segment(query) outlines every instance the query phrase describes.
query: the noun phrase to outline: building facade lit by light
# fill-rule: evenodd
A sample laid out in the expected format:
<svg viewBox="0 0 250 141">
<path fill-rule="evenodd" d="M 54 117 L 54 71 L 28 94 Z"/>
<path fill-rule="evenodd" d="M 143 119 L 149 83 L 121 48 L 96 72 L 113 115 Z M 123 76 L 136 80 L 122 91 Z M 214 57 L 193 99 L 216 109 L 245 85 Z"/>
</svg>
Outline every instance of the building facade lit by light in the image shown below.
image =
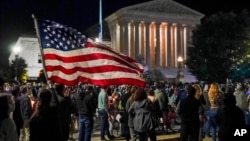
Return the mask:
<svg viewBox="0 0 250 141">
<path fill-rule="evenodd" d="M 144 57 L 146 63 L 150 69 L 159 69 L 164 73 L 166 77 L 176 77 L 178 69 L 178 57 L 181 56 L 185 62 L 187 58 L 187 48 L 192 46 L 192 31 L 195 29 L 196 25 L 200 24 L 200 20 L 205 16 L 197 11 L 196 11 L 176 2 L 172 0 L 155 0 L 147 2 L 122 8 L 104 19 L 107 23 L 109 28 L 111 40 L 111 47 L 115 48 L 118 51 L 125 53 L 131 57 L 135 58 L 139 55 Z M 186 75 L 187 77 L 191 76 L 186 69 Z"/>
<path fill-rule="evenodd" d="M 37 79 L 39 75 L 39 71 L 43 69 L 42 66 L 42 61 L 41 52 L 39 46 L 38 39 L 35 35 L 35 32 L 33 35 L 33 33 L 31 34 L 26 34 L 22 35 L 18 38 L 16 43 L 15 46 L 17 46 L 21 49 L 20 50 L 18 53 L 18 57 L 20 58 L 20 57 L 24 59 L 25 60 L 27 64 L 27 69 L 26 67 L 27 72 L 28 80 L 35 80 Z M 13 50 L 10 55 L 9 58 L 9 65 L 13 59 L 14 61 L 15 59 L 16 52 Z"/>
</svg>

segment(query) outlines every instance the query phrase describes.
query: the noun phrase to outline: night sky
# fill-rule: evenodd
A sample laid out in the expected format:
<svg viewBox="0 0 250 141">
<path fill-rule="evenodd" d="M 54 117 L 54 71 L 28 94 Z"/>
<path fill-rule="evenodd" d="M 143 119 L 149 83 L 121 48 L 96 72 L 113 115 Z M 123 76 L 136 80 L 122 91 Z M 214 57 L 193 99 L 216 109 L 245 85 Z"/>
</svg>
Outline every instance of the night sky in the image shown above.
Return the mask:
<svg viewBox="0 0 250 141">
<path fill-rule="evenodd" d="M 1 59 L 0 63 L 1 67 L 8 65 L 8 60 L 9 54 L 18 37 L 23 34 L 35 31 L 32 16 L 33 13 L 36 17 L 36 18 L 47 19 L 55 21 L 64 24 L 68 25 L 77 29 L 82 32 L 94 24 L 98 23 L 99 17 L 99 0 L 0 0 L 0 46 L 1 50 L 0 53 Z M 219 11 L 240 11 L 245 8 L 249 9 L 249 7 L 246 0 L 239 0 L 232 2 L 225 0 L 173 0 L 200 12 L 208 16 Z M 103 6 L 103 19 L 109 15 L 119 9 L 123 7 L 144 2 L 150 1 L 152 0 L 102 0 Z"/>
</svg>

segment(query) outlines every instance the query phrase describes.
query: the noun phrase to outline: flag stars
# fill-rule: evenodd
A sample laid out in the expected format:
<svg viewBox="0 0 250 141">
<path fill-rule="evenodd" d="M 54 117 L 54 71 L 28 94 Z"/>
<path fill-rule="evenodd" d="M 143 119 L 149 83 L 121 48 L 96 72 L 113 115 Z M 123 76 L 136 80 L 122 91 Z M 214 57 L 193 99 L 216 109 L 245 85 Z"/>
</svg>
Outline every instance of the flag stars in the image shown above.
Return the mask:
<svg viewBox="0 0 250 141">
<path fill-rule="evenodd" d="M 58 43 L 60 44 L 58 45 L 63 46 L 63 43 L 61 42 Z"/>
<path fill-rule="evenodd" d="M 41 24 L 45 25 L 42 28 L 42 36 L 44 40 L 44 47 L 48 47 L 57 49 L 61 50 L 60 49 L 67 51 L 65 50 L 71 50 L 79 48 L 82 48 L 82 43 L 86 42 L 86 36 L 82 35 L 80 31 L 79 33 L 76 29 L 59 24 L 55 22 L 52 22 L 48 21 Z"/>
</svg>

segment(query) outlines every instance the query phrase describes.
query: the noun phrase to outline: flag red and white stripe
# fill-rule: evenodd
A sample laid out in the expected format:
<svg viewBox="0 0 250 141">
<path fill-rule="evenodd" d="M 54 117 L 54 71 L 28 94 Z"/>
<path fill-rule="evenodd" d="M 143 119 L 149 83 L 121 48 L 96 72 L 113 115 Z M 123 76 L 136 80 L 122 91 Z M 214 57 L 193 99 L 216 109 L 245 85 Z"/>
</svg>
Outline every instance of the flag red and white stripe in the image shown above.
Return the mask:
<svg viewBox="0 0 250 141">
<path fill-rule="evenodd" d="M 77 35 L 74 34 L 75 30 L 71 28 L 52 21 L 37 20 L 37 26 L 40 40 L 41 44 L 45 70 L 46 70 L 48 79 L 58 83 L 64 84 L 68 86 L 72 86 L 76 85 L 81 82 L 85 83 L 89 83 L 100 86 L 119 85 L 127 84 L 128 85 L 136 85 L 140 87 L 145 87 L 145 82 L 142 76 L 143 68 L 138 62 L 131 58 L 121 53 L 115 51 L 111 48 L 99 43 L 94 42 L 83 35 L 79 36 L 79 32 L 76 31 Z"/>
</svg>

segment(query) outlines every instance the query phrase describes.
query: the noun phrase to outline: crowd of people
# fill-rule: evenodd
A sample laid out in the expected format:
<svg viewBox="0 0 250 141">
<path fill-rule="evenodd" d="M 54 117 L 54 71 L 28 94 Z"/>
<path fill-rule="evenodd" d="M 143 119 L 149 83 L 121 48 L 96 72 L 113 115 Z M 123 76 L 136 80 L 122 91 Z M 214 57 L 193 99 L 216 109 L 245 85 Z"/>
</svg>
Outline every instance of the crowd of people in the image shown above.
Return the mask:
<svg viewBox="0 0 250 141">
<path fill-rule="evenodd" d="M 250 85 L 246 83 L 239 83 L 227 85 L 222 85 L 215 82 L 209 84 L 205 83 L 155 83 L 142 88 L 136 86 L 126 85 L 100 87 L 89 84 L 80 84 L 73 87 L 69 87 L 49 81 L 45 84 L 32 83 L 22 84 L 10 84 L 6 83 L 1 87 L 0 104 L 0 141 L 67 141 L 73 138 L 73 133 L 78 132 L 78 141 L 90 141 L 93 131 L 95 118 L 100 118 L 100 140 L 114 140 L 117 136 L 113 134 L 116 129 L 124 139 L 128 141 L 145 141 L 149 139 L 152 141 L 157 141 L 157 136 L 156 129 L 160 129 L 163 134 L 180 132 L 180 141 L 200 141 L 206 136 L 211 137 L 212 141 L 227 141 L 233 137 L 236 129 L 246 129 L 250 124 Z M 172 128 L 172 124 L 179 124 L 181 128 L 179 132 Z M 179 121 L 176 120 L 179 116 Z"/>
</svg>

